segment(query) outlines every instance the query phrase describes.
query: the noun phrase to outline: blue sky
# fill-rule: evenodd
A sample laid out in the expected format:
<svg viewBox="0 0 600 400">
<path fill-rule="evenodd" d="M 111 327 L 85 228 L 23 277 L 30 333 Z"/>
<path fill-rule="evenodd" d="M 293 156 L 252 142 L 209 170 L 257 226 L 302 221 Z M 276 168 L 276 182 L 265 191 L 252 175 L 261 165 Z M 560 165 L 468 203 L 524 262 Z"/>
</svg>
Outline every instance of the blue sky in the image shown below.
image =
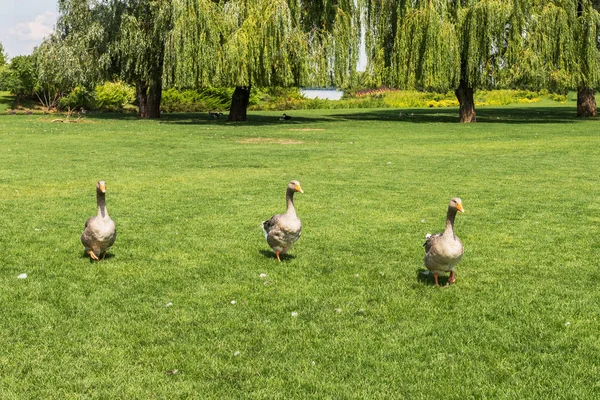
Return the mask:
<svg viewBox="0 0 600 400">
<path fill-rule="evenodd" d="M 42 42 L 43 38 L 51 33 L 55 25 L 56 19 L 58 15 L 57 8 L 57 0 L 0 0 L 0 40 L 9 56 L 10 57 L 21 55 L 31 54 L 33 48 Z"/>
</svg>

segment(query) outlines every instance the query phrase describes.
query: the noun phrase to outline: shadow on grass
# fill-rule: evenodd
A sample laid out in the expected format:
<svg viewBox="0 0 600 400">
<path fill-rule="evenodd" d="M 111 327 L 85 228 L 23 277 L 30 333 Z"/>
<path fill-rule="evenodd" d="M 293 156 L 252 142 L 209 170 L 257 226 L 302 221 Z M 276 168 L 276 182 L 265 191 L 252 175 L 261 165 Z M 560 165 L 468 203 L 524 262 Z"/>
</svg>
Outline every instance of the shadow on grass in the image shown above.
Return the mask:
<svg viewBox="0 0 600 400">
<path fill-rule="evenodd" d="M 159 122 L 167 124 L 200 125 L 248 125 L 252 126 L 269 125 L 278 125 L 290 127 L 298 126 L 306 123 L 323 122 L 356 121 L 395 121 L 407 123 L 459 123 L 458 110 L 453 108 L 419 108 L 417 109 L 388 109 L 366 110 L 347 110 L 329 113 L 331 110 L 323 110 L 327 114 L 315 116 L 296 116 L 292 114 L 293 119 L 289 121 L 281 121 L 279 115 L 248 114 L 248 121 L 243 123 L 237 122 L 231 123 L 226 121 L 226 117 L 216 120 L 205 113 L 176 113 L 164 114 Z M 529 106 L 525 107 L 481 107 L 477 109 L 477 123 L 500 123 L 519 124 L 542 123 L 574 123 L 583 119 L 576 117 L 576 107 L 560 106 L 548 106 L 542 107 Z M 122 116 L 121 118 L 131 119 L 131 116 Z"/>
<path fill-rule="evenodd" d="M 90 263 L 95 263 L 104 261 L 109 260 L 115 257 L 115 255 L 111 253 L 106 253 L 105 258 L 98 261 L 94 260 L 93 260 L 85 250 L 84 250 L 81 255 L 80 258 L 85 258 L 89 259 Z"/>
<path fill-rule="evenodd" d="M 435 286 L 434 278 L 432 273 L 426 269 L 422 268 L 419 268 L 416 273 L 417 280 L 423 284 L 431 286 Z M 449 279 L 449 275 L 438 275 L 438 282 L 441 287 L 445 287 L 449 285 L 448 281 Z"/>
<path fill-rule="evenodd" d="M 15 100 L 13 96 L 8 95 L 0 94 L 0 111 L 8 110 L 12 109 Z"/>
<path fill-rule="evenodd" d="M 262 249 L 258 251 L 265 257 L 268 258 L 276 259 L 276 256 L 274 252 L 268 250 Z M 280 254 L 280 258 L 282 262 L 288 260 L 292 260 L 296 258 L 296 256 L 287 254 Z"/>
<path fill-rule="evenodd" d="M 301 126 L 306 123 L 352 121 L 381 121 L 409 123 L 444 123 L 459 124 L 458 108 L 426 108 L 390 109 L 375 109 L 363 110 L 359 109 L 325 110 L 320 115 L 306 116 L 307 110 L 298 110 L 303 116 L 294 115 L 295 111 L 287 111 L 293 118 L 288 121 L 280 121 L 281 115 L 265 115 L 261 113 L 248 112 L 248 122 L 227 122 L 227 115 L 215 120 L 207 112 L 187 113 L 163 113 L 161 118 L 156 121 L 162 124 L 195 125 L 259 126 L 268 125 L 279 125 L 292 128 Z M 476 108 L 478 124 L 497 123 L 520 124 L 543 123 L 575 123 L 584 119 L 576 117 L 576 106 L 543 106 L 529 105 L 527 106 L 483 107 Z M 90 117 L 101 120 L 140 120 L 139 116 L 133 112 L 110 113 L 100 112 L 89 113 Z"/>
</svg>

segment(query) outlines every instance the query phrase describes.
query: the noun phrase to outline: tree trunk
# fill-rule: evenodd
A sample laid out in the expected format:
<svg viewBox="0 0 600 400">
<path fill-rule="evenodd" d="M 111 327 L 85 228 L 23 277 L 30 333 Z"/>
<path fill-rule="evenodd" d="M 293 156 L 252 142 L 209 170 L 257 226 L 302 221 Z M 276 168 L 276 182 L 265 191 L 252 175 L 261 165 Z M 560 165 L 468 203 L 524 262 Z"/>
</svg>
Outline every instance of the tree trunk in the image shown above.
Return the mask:
<svg viewBox="0 0 600 400">
<path fill-rule="evenodd" d="M 139 114 L 141 118 L 146 118 L 147 114 L 148 92 L 148 87 L 147 83 L 139 80 L 136 84 L 136 97 L 139 110 Z"/>
<path fill-rule="evenodd" d="M 144 81 L 139 81 L 136 85 L 136 94 L 140 118 L 148 118 L 153 119 L 160 118 L 160 109 L 162 94 L 162 84 L 161 80 L 148 83 Z"/>
<path fill-rule="evenodd" d="M 474 99 L 474 92 L 473 88 L 469 87 L 465 81 L 461 78 L 459 85 L 459 87 L 455 90 L 455 94 L 459 102 L 460 107 L 459 109 L 460 123 L 467 123 L 476 122 L 476 117 Z"/>
<path fill-rule="evenodd" d="M 162 80 L 158 79 L 157 81 L 151 82 L 149 88 L 147 97 L 146 112 L 146 118 L 156 119 L 160 117 L 160 109 L 162 94 Z"/>
<path fill-rule="evenodd" d="M 232 100 L 229 114 L 228 121 L 233 122 L 246 121 L 247 109 L 249 101 L 251 86 L 241 86 L 236 87 L 232 96 Z"/>
<path fill-rule="evenodd" d="M 577 117 L 597 117 L 597 110 L 595 97 L 593 88 L 581 88 L 578 90 L 577 105 Z"/>
</svg>

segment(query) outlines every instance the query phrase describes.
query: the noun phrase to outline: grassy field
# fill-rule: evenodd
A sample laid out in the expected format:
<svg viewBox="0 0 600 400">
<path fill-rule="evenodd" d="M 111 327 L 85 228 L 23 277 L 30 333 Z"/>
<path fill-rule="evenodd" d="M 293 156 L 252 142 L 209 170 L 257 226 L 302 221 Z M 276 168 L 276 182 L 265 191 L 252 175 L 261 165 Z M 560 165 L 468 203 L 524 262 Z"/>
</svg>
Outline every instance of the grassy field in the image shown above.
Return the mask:
<svg viewBox="0 0 600 400">
<path fill-rule="evenodd" d="M 114 115 L 93 115 L 78 123 L 51 123 L 48 116 L 0 115 L 0 399 L 138 398 L 142 399 L 437 398 L 598 398 L 600 394 L 600 264 L 600 129 L 596 120 L 576 120 L 574 105 L 547 107 L 539 105 L 517 108 L 479 108 L 477 124 L 458 124 L 455 109 L 319 111 L 294 112 L 292 122 L 279 122 L 279 113 L 251 113 L 248 124 L 230 124 L 201 115 L 171 115 L 159 122 Z M 457 270 L 457 284 L 437 290 L 423 273 L 423 236 L 442 230 L 448 201 L 452 196 L 461 196 L 467 213 L 457 216 L 456 231 L 465 244 L 465 255 Z M 299 179 L 305 193 L 296 195 L 296 207 L 303 222 L 303 236 L 281 264 L 266 245 L 259 223 L 285 208 L 284 190 L 290 179 Z M 118 237 L 105 262 L 90 263 L 79 240 L 85 219 L 95 213 L 95 182 L 107 180 L 107 209 L 117 225 Z"/>
</svg>

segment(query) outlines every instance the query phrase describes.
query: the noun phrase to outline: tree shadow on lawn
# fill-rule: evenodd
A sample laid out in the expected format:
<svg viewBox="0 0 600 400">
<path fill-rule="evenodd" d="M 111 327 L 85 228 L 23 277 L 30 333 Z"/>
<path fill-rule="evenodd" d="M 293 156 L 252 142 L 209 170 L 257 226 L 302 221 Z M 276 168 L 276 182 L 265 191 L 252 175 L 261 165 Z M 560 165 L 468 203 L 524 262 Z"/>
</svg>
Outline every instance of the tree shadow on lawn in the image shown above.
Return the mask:
<svg viewBox="0 0 600 400">
<path fill-rule="evenodd" d="M 15 100 L 13 96 L 8 95 L 4 96 L 5 95 L 0 95 L 0 109 L 1 111 L 13 109 L 12 108 Z"/>
<path fill-rule="evenodd" d="M 271 115 L 255 114 L 250 111 L 246 122 L 227 122 L 227 115 L 215 120 L 206 112 L 195 113 L 163 113 L 158 122 L 162 124 L 193 125 L 261 126 L 272 125 L 279 125 L 290 128 L 299 127 L 306 123 L 352 121 L 395 121 L 405 123 L 444 123 L 459 124 L 458 108 L 425 108 L 391 109 L 371 109 L 367 110 L 355 109 L 333 110 L 323 110 L 323 114 L 311 116 L 306 114 L 302 116 L 294 115 L 294 111 L 287 111 L 293 118 L 288 121 L 282 121 L 280 115 Z M 476 108 L 478 124 L 494 123 L 517 124 L 546 123 L 575 123 L 586 119 L 576 117 L 576 107 L 572 106 L 528 106 L 518 107 L 482 107 Z M 128 112 L 120 113 L 107 113 L 95 112 L 89 115 L 96 119 L 140 120 L 137 114 Z M 298 113 L 307 113 L 304 109 Z"/>
<path fill-rule="evenodd" d="M 497 123 L 520 124 L 543 123 L 574 123 L 583 119 L 576 117 L 576 107 L 537 107 L 529 106 L 520 108 L 514 107 L 482 107 L 476 108 L 477 118 L 477 123 Z M 458 110 L 454 108 L 413 108 L 411 109 L 382 109 L 351 113 L 341 113 L 330 116 L 337 119 L 358 120 L 382 120 L 415 123 L 448 123 L 459 124 Z"/>
<path fill-rule="evenodd" d="M 454 108 L 414 108 L 408 109 L 345 110 L 341 112 L 328 113 L 331 110 L 324 110 L 325 114 L 312 116 L 294 116 L 291 111 L 292 120 L 286 121 L 281 121 L 279 116 L 255 114 L 249 113 L 247 122 L 227 122 L 225 117 L 216 120 L 202 113 L 180 113 L 164 114 L 159 122 L 167 124 L 198 125 L 235 125 L 244 126 L 279 125 L 287 127 L 297 127 L 307 123 L 321 122 L 358 121 L 395 121 L 407 123 L 446 123 L 459 124 L 458 110 Z M 515 107 L 481 107 L 477 109 L 477 123 L 497 123 L 520 124 L 543 123 L 575 123 L 583 119 L 576 117 L 576 107 L 540 107 L 528 106 L 519 108 Z"/>
<path fill-rule="evenodd" d="M 416 273 L 417 280 L 423 284 L 430 286 L 435 286 L 435 283 L 433 275 L 429 270 L 423 268 L 419 268 Z M 448 281 L 450 276 L 445 274 L 438 276 L 438 282 L 441 287 L 445 287 L 449 285 Z"/>
<path fill-rule="evenodd" d="M 264 249 L 259 250 L 259 251 L 264 257 L 269 258 L 276 259 L 276 254 L 272 251 L 271 251 Z M 280 259 L 283 261 L 292 260 L 296 258 L 296 256 L 287 254 L 280 254 Z"/>
</svg>

